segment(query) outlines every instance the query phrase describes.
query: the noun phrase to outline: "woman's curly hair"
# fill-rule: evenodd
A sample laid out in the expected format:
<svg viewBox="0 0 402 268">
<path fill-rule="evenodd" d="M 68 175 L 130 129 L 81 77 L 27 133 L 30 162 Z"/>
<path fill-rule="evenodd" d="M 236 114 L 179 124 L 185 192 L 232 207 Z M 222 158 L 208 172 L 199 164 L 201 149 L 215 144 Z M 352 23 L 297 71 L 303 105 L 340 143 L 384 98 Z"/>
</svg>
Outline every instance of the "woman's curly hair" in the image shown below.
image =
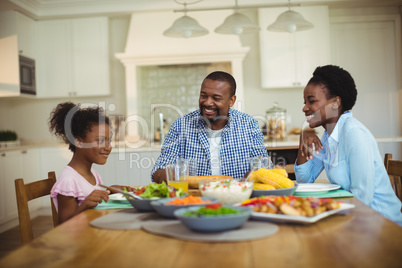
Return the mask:
<svg viewBox="0 0 402 268">
<path fill-rule="evenodd" d="M 318 67 L 317 67 L 313 73 L 313 77 L 309 80 L 308 84 L 317 84 L 324 85 L 327 89 L 327 97 L 330 98 L 338 96 L 340 97 L 342 105 L 342 112 L 344 112 L 352 109 L 355 104 L 357 97 L 357 91 L 355 83 L 350 73 L 343 69 L 337 66 L 331 65 L 327 65 Z"/>
<path fill-rule="evenodd" d="M 65 143 L 69 144 L 69 150 L 75 152 L 76 147 L 73 142 L 77 138 L 85 138 L 87 133 L 90 131 L 93 126 L 102 123 L 110 124 L 109 118 L 105 115 L 103 107 L 95 107 L 81 108 L 79 103 L 78 105 L 71 102 L 65 102 L 57 105 L 57 107 L 51 112 L 49 120 L 49 126 L 50 132 L 63 139 Z"/>
</svg>

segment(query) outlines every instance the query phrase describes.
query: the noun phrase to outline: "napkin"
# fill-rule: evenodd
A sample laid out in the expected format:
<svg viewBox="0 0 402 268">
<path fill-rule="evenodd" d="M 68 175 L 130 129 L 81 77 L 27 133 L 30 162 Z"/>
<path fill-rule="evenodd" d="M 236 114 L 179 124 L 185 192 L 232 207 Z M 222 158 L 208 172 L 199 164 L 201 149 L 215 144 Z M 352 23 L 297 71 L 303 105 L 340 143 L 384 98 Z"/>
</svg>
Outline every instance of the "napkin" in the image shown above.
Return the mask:
<svg viewBox="0 0 402 268">
<path fill-rule="evenodd" d="M 349 197 L 353 197 L 353 194 L 345 190 L 341 189 L 339 189 L 335 190 L 329 191 L 325 193 L 312 193 L 314 192 L 306 193 L 299 193 L 295 192 L 294 195 L 297 196 L 307 197 L 326 198 L 338 198 Z"/>
<path fill-rule="evenodd" d="M 104 202 L 104 201 L 97 206 L 92 209 L 120 209 L 129 208 L 133 208 L 133 206 L 129 203 L 120 202 L 116 202 L 109 200 L 108 202 Z"/>
</svg>

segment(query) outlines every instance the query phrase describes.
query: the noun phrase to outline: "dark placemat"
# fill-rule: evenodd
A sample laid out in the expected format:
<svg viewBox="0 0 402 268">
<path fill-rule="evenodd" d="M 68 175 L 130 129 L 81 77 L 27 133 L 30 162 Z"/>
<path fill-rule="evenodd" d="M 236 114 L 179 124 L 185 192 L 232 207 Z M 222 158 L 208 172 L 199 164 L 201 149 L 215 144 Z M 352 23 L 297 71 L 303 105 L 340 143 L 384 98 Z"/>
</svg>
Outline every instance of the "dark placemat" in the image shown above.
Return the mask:
<svg viewBox="0 0 402 268">
<path fill-rule="evenodd" d="M 106 229 L 122 230 L 137 229 L 141 228 L 142 223 L 150 221 L 169 221 L 162 217 L 156 213 L 143 212 L 139 212 L 134 208 L 126 209 L 115 212 L 101 217 L 94 220 L 90 222 L 90 225 L 94 227 Z"/>
<path fill-rule="evenodd" d="M 176 221 L 167 222 L 163 221 L 156 222 L 156 220 L 142 223 L 142 229 L 155 234 L 167 236 L 185 240 L 203 242 L 232 242 L 259 239 L 275 234 L 280 228 L 276 225 L 271 223 L 248 221 L 240 228 L 223 232 L 207 233 L 196 232 L 189 229 L 180 222 Z"/>
</svg>

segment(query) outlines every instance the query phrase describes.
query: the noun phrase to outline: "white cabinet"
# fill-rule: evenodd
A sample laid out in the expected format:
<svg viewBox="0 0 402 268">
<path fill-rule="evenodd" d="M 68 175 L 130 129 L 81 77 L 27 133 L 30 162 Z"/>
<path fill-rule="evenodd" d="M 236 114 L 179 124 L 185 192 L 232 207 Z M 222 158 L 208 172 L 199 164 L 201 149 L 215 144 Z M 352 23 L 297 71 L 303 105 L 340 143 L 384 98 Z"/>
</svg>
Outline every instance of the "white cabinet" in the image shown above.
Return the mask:
<svg viewBox="0 0 402 268">
<path fill-rule="evenodd" d="M 0 97 L 7 96 L 20 96 L 19 63 L 19 54 L 35 59 L 37 58 L 35 43 L 36 28 L 35 21 L 28 17 L 14 10 L 0 12 L 0 90 Z"/>
<path fill-rule="evenodd" d="M 40 168 L 39 149 L 30 149 L 28 150 L 15 150 L 2 152 L 0 155 L 0 232 L 3 230 L 3 224 L 9 223 L 18 219 L 18 214 L 14 179 L 23 178 L 25 183 L 32 182 L 41 179 L 40 174 Z M 29 204 L 30 209 L 38 209 L 42 206 L 40 200 L 31 200 Z"/>
<path fill-rule="evenodd" d="M 314 29 L 291 33 L 285 32 L 274 32 L 266 30 L 267 26 L 273 23 L 279 15 L 287 10 L 287 8 L 263 8 L 259 9 L 259 22 L 262 29 L 260 33 L 261 74 L 262 88 L 300 88 L 305 86 L 317 66 L 330 64 L 330 47 L 328 7 L 324 6 L 315 6 L 311 7 L 295 7 L 291 9 L 302 14 L 305 19 L 313 23 Z"/>
<path fill-rule="evenodd" d="M 108 43 L 108 21 L 107 17 L 92 17 L 90 18 L 47 20 L 38 22 L 39 49 L 39 58 L 37 65 L 38 97 L 91 96 L 110 95 L 109 74 Z"/>
</svg>

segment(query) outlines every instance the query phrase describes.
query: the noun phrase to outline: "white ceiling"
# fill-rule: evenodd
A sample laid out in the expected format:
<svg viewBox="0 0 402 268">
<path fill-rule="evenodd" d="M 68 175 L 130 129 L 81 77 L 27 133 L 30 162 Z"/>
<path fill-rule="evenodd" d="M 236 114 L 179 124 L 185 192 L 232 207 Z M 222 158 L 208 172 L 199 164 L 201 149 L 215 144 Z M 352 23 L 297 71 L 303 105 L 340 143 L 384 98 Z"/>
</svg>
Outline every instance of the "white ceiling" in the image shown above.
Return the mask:
<svg viewBox="0 0 402 268">
<path fill-rule="evenodd" d="M 176 10 L 184 8 L 173 0 L 0 0 L 0 10 L 10 8 L 19 10 L 36 19 L 43 19 L 61 17 L 100 15 L 126 14 L 136 12 L 142 12 L 160 10 Z M 346 6 L 351 7 L 373 5 L 385 5 L 402 6 L 402 0 L 298 0 L 294 0 L 291 4 L 310 5 L 318 5 L 322 4 L 332 6 Z M 234 7 L 236 0 L 204 0 L 192 5 L 188 5 L 188 9 Z M 250 7 L 287 5 L 288 0 L 237 0 L 239 7 Z M 176 0 L 179 2 L 194 2 L 198 0 Z"/>
</svg>

